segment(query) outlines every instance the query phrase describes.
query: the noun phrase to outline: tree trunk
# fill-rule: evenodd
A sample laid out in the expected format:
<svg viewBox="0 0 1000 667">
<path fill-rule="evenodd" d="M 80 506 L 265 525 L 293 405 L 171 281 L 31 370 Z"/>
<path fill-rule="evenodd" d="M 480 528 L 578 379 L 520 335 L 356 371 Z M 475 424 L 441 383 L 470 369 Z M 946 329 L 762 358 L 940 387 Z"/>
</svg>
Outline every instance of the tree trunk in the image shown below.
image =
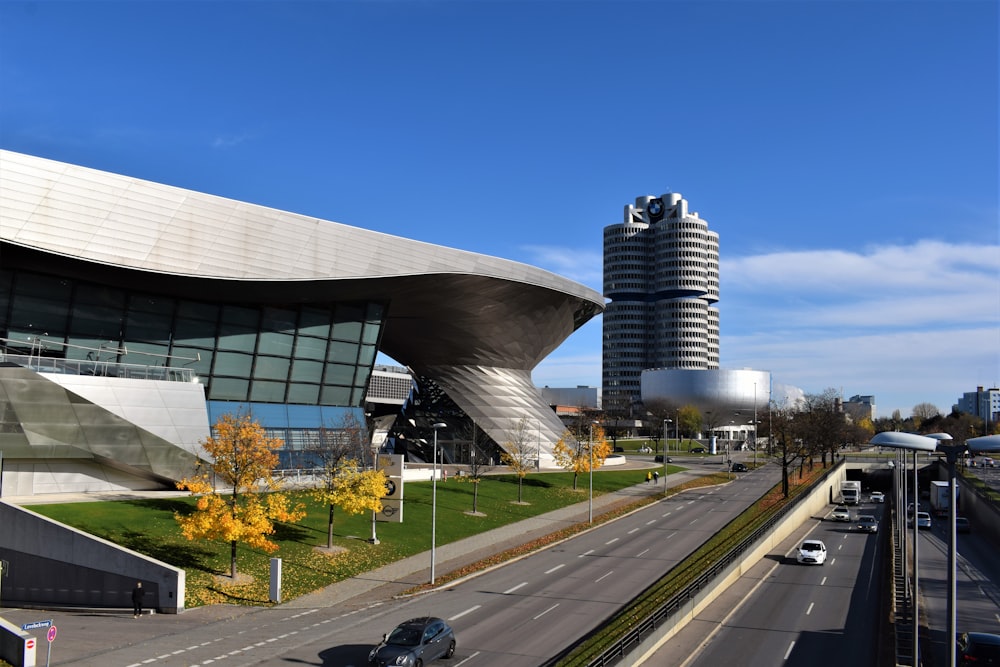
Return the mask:
<svg viewBox="0 0 1000 667">
<path fill-rule="evenodd" d="M 523 478 L 522 476 L 518 476 L 518 503 L 522 503 L 522 486 Z"/>
<path fill-rule="evenodd" d="M 332 542 L 333 540 L 333 535 L 334 513 L 335 507 L 332 503 L 329 506 L 328 533 L 328 539 L 327 548 L 332 550 L 333 546 Z"/>
<path fill-rule="evenodd" d="M 478 486 L 479 480 L 474 478 L 473 482 L 474 488 L 473 512 L 473 514 L 477 514 L 478 492 Z"/>
<path fill-rule="evenodd" d="M 232 539 L 231 544 L 231 578 L 235 584 L 237 572 L 237 541 Z"/>
</svg>

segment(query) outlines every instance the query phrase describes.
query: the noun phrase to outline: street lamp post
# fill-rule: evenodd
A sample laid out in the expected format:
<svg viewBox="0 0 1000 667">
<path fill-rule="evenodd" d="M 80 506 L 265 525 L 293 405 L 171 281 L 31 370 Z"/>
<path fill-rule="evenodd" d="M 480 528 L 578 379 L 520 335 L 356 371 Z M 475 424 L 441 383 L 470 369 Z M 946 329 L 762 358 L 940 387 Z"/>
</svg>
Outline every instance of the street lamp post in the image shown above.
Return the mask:
<svg viewBox="0 0 1000 667">
<path fill-rule="evenodd" d="M 758 443 L 757 440 L 757 430 L 758 426 L 757 411 L 757 383 L 754 381 L 754 416 L 753 435 L 754 433 L 753 442 L 753 464 L 756 469 L 756 459 Z"/>
<path fill-rule="evenodd" d="M 949 483 L 948 544 L 948 577 L 947 620 L 948 626 L 946 635 L 947 667 L 956 667 L 956 574 L 957 558 L 955 521 L 956 513 L 956 488 L 955 463 L 959 455 L 967 449 L 971 452 L 980 453 L 1000 451 L 1000 435 L 979 437 L 967 440 L 964 445 L 944 444 L 951 441 L 951 436 L 943 433 L 930 434 L 926 436 L 908 433 L 894 432 L 882 432 L 871 438 L 871 444 L 905 449 L 914 451 L 914 465 L 917 451 L 938 451 L 945 454 L 948 469 Z M 916 542 L 916 529 L 917 495 L 914 487 L 914 542 Z M 916 600 L 916 590 L 914 590 L 914 600 Z"/>
<path fill-rule="evenodd" d="M 664 441 L 664 449 L 663 458 L 664 470 L 663 474 L 664 484 L 664 489 L 666 489 L 666 484 L 668 458 L 667 453 L 668 450 L 667 445 L 667 425 L 673 420 L 669 419 L 665 419 L 663 423 Z"/>
<path fill-rule="evenodd" d="M 589 490 L 588 511 L 589 523 L 593 523 L 593 421 L 589 426 L 589 440 L 588 444 L 589 456 Z"/>
<path fill-rule="evenodd" d="M 436 499 L 438 448 L 438 430 L 447 426 L 445 423 L 440 422 L 432 424 L 433 434 L 433 458 L 432 481 L 432 519 L 431 542 L 431 558 L 430 581 L 431 586 L 435 583 L 436 551 Z"/>
</svg>

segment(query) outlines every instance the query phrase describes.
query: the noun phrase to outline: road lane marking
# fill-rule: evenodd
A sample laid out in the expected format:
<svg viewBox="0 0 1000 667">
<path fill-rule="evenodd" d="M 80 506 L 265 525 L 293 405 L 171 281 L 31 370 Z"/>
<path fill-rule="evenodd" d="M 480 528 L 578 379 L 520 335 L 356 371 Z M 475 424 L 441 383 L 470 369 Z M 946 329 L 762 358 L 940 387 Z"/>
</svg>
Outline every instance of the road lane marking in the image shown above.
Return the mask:
<svg viewBox="0 0 1000 667">
<path fill-rule="evenodd" d="M 636 553 L 636 557 L 640 557 L 642 556 L 649 551 L 651 550 L 647 548 L 637 554 Z"/>
<path fill-rule="evenodd" d="M 503 591 L 503 594 L 510 594 L 519 589 L 527 585 L 528 582 L 523 582 L 505 591 Z"/>
<path fill-rule="evenodd" d="M 592 549 L 591 549 L 579 555 L 578 557 L 582 558 L 583 557 L 591 554 L 595 551 Z"/>
<path fill-rule="evenodd" d="M 532 620 L 536 620 L 540 618 L 549 612 L 553 610 L 559 606 L 558 602 L 557 604 L 553 605 L 547 609 L 532 618 Z"/>
<path fill-rule="evenodd" d="M 594 583 L 598 583 L 599 582 L 605 578 L 611 575 L 614 571 L 612 570 L 605 574 L 595 580 L 594 579 Z"/>
<path fill-rule="evenodd" d="M 812 610 L 814 606 L 814 603 L 810 603 L 807 609 L 806 614 L 806 615 L 810 615 Z"/>
<path fill-rule="evenodd" d="M 651 525 L 655 523 L 656 523 L 657 519 L 656 520 L 655 518 L 648 521 L 647 521 L 646 525 Z"/>
<path fill-rule="evenodd" d="M 620 539 L 616 537 L 606 542 L 605 544 L 608 545 L 612 544 L 616 542 Z"/>
<path fill-rule="evenodd" d="M 453 621 L 473 612 L 481 607 L 481 605 L 476 605 L 468 609 L 450 617 L 446 620 Z"/>
<path fill-rule="evenodd" d="M 632 534 L 639 531 L 641 529 L 637 527 L 630 530 L 626 533 L 630 535 Z"/>
<path fill-rule="evenodd" d="M 545 571 L 544 574 L 549 574 L 556 571 L 561 568 L 566 564 L 560 564 L 556 566 Z"/>
<path fill-rule="evenodd" d="M 784 660 L 788 660 L 791 654 L 795 644 L 795 643 L 794 639 L 790 644 L 783 658 Z"/>
</svg>

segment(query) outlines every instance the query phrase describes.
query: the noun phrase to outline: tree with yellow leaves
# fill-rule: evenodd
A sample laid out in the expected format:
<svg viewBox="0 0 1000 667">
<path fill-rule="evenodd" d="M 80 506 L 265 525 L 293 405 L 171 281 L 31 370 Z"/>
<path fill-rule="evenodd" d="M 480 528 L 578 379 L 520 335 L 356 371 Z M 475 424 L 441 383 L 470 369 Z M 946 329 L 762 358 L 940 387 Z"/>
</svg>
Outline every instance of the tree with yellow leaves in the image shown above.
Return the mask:
<svg viewBox="0 0 1000 667">
<path fill-rule="evenodd" d="M 581 473 L 590 473 L 592 463 L 594 470 L 600 468 L 611 453 L 611 445 L 607 442 L 603 428 L 598 424 L 594 424 L 592 434 L 588 432 L 586 442 L 578 438 L 567 430 L 553 448 L 553 455 L 556 463 L 565 470 L 574 472 L 573 489 L 577 490 L 578 478 Z"/>
<path fill-rule="evenodd" d="M 319 503 L 329 504 L 328 536 L 327 549 L 333 548 L 333 535 L 334 509 L 338 506 L 349 514 L 360 514 L 366 511 L 379 512 L 383 509 L 381 499 L 387 495 L 387 478 L 383 471 L 362 469 L 356 459 L 341 459 L 326 477 L 324 486 L 315 489 L 311 492 Z"/>
<path fill-rule="evenodd" d="M 231 577 L 235 582 L 237 571 L 237 544 L 241 542 L 270 553 L 278 549 L 278 545 L 267 538 L 274 532 L 274 522 L 296 523 L 306 515 L 301 503 L 293 506 L 287 497 L 279 492 L 280 480 L 273 479 L 272 472 L 279 460 L 275 451 L 284 444 L 280 439 L 268 438 L 262 426 L 247 414 L 226 414 L 213 427 L 213 434 L 201 444 L 211 458 L 204 473 L 177 482 L 177 487 L 199 495 L 195 511 L 188 515 L 174 514 L 186 539 L 217 539 L 229 542 L 231 547 Z M 225 495 L 212 482 L 213 477 L 220 482 Z"/>
</svg>

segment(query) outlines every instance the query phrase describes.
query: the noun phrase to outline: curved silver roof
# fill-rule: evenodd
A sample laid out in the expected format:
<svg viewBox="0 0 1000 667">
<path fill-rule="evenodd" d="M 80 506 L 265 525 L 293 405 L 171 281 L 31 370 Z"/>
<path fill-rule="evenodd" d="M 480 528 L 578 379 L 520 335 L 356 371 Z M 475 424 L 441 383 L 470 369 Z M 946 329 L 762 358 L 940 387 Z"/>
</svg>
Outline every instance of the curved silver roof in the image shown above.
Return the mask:
<svg viewBox="0 0 1000 667">
<path fill-rule="evenodd" d="M 604 309 L 604 298 L 596 291 L 547 271 L 513 261 L 406 239 L 298 214 L 7 151 L 0 151 L 0 240 L 11 249 L 18 247 L 86 265 L 86 271 L 148 280 L 155 275 L 158 289 L 184 295 L 210 292 L 217 297 L 239 294 L 242 301 L 294 294 L 295 301 L 381 299 L 389 304 L 380 349 L 392 358 L 437 381 L 450 397 L 498 442 L 503 442 L 515 419 L 527 418 L 539 422 L 544 466 L 547 450 L 561 436 L 562 426 L 530 381 L 530 370 L 579 327 Z M 247 296 L 248 282 L 253 284 L 253 294 Z"/>
</svg>

